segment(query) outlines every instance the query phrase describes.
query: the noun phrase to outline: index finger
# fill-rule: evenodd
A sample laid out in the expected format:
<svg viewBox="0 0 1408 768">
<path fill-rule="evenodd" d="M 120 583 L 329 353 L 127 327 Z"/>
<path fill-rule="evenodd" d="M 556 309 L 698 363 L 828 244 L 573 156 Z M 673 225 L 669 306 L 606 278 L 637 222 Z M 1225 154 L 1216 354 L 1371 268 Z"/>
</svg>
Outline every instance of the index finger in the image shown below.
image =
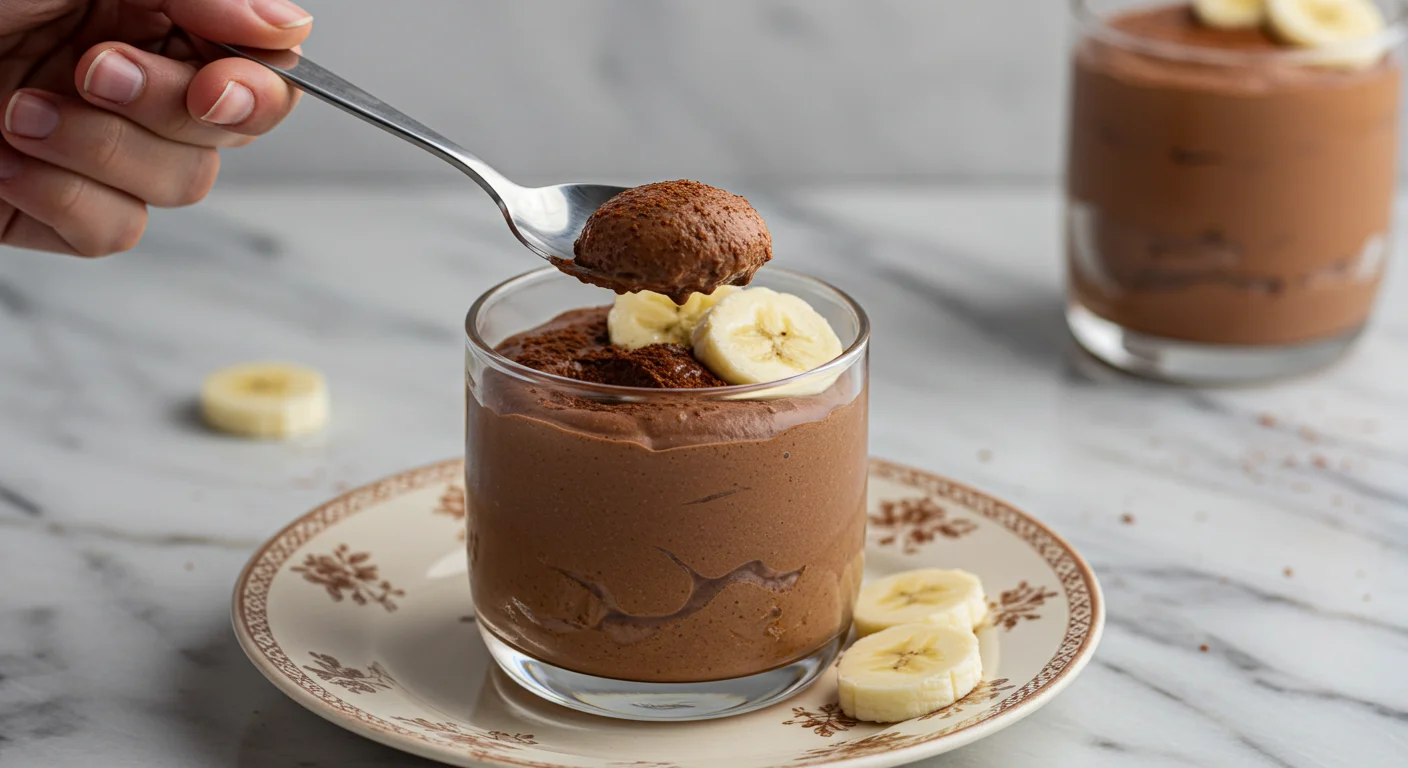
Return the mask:
<svg viewBox="0 0 1408 768">
<path fill-rule="evenodd" d="M 308 37 L 313 16 L 290 0 L 127 0 L 128 4 L 164 14 L 178 26 L 196 36 L 223 43 L 274 50 L 288 49 L 300 44 Z"/>
</svg>

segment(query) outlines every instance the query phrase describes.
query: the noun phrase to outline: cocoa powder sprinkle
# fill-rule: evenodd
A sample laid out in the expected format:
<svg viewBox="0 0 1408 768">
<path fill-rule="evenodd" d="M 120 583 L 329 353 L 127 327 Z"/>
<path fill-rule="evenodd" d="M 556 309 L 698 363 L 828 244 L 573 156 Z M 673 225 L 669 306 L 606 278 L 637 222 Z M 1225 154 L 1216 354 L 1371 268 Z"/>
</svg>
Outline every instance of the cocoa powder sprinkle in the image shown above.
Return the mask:
<svg viewBox="0 0 1408 768">
<path fill-rule="evenodd" d="M 726 386 L 726 382 L 720 379 L 696 360 L 687 348 L 677 344 L 657 344 L 635 349 L 610 347 L 587 354 L 578 360 L 583 380 L 612 385 L 669 389 L 684 389 Z"/>
<path fill-rule="evenodd" d="M 634 349 L 611 345 L 607 317 L 610 307 L 597 307 L 565 312 L 539 328 L 507 339 L 496 350 L 509 359 L 536 370 L 582 381 L 608 385 L 666 389 L 686 389 L 727 386 L 725 382 L 716 376 L 694 358 L 688 349 L 678 344 L 657 344 Z"/>
</svg>

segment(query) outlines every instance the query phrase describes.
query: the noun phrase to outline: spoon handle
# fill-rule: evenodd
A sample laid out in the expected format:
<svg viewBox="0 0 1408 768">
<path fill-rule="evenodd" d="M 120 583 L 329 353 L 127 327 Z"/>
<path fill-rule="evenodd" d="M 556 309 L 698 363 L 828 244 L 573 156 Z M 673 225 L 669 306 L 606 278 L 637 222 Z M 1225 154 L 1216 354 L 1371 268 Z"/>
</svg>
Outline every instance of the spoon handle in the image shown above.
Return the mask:
<svg viewBox="0 0 1408 768">
<path fill-rule="evenodd" d="M 517 186 L 486 163 L 445 137 L 332 72 L 291 51 L 272 51 L 238 47 L 213 42 L 209 43 L 226 52 L 261 64 L 308 93 L 427 151 L 454 165 L 477 182 L 503 208 L 503 195 Z"/>
</svg>

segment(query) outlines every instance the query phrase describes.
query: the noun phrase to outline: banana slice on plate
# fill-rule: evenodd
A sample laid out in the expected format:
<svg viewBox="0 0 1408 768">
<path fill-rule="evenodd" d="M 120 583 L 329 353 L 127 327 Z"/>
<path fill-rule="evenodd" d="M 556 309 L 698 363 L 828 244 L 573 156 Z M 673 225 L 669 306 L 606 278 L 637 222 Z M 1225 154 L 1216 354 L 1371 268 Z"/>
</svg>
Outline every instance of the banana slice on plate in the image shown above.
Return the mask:
<svg viewBox="0 0 1408 768">
<path fill-rule="evenodd" d="M 1220 29 L 1256 28 L 1265 20 L 1266 0 L 1194 0 L 1193 7 L 1195 14 L 1200 22 L 1207 26 Z"/>
<path fill-rule="evenodd" d="M 282 363 L 252 363 L 229 367 L 212 373 L 204 382 L 200 397 L 201 409 L 206 422 L 215 429 L 237 435 L 265 438 L 283 438 L 305 434 L 318 430 L 326 421 L 330 412 L 325 378 L 320 372 L 306 367 Z"/>
<path fill-rule="evenodd" d="M 662 294 L 646 291 L 618 295 L 608 315 L 608 328 L 612 344 L 632 349 L 662 343 L 673 343 L 687 346 L 691 345 L 691 334 L 703 315 L 725 297 L 742 290 L 736 286 L 720 286 L 711 294 L 693 293 L 684 305 L 678 305 L 670 298 Z"/>
<path fill-rule="evenodd" d="M 920 623 L 952 627 L 971 633 L 986 617 L 988 608 L 984 590 L 978 577 L 964 570 L 918 569 L 894 574 L 864 586 L 859 594 L 854 613 L 854 622 L 858 634 L 863 637 L 900 625 Z"/>
<path fill-rule="evenodd" d="M 977 637 L 970 631 L 928 624 L 907 624 L 893 627 L 860 639 L 845 652 L 837 668 L 840 706 L 847 715 L 860 720 L 883 723 L 904 721 L 946 707 L 971 692 L 983 678 Z"/>
<path fill-rule="evenodd" d="M 1305 47 L 1326 49 L 1323 64 L 1356 68 L 1372 66 L 1382 58 L 1386 51 L 1379 37 L 1386 25 L 1382 12 L 1372 0 L 1267 0 L 1267 15 L 1272 31 L 1286 42 Z"/>
<path fill-rule="evenodd" d="M 825 318 L 800 297 L 759 287 L 742 290 L 725 297 L 704 315 L 692 334 L 694 356 L 724 381 L 737 385 L 772 382 L 811 371 L 841 355 L 843 350 L 839 339 Z M 828 388 L 835 377 L 825 376 L 826 381 L 807 382 L 807 391 L 788 392 L 791 397 L 812 394 Z"/>
</svg>

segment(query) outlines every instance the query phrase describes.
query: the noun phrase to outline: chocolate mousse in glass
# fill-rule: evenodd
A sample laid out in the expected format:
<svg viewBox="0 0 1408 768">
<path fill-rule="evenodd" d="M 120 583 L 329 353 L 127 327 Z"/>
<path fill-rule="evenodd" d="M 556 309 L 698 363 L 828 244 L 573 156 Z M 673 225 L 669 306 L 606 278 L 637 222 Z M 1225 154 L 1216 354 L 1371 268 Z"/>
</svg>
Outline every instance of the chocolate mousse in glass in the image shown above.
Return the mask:
<svg viewBox="0 0 1408 768">
<path fill-rule="evenodd" d="M 478 625 L 498 664 L 521 685 L 549 700 L 595 714 L 642 720 L 693 720 L 750 712 L 798 692 L 830 666 L 846 636 L 862 574 L 867 484 L 867 320 L 861 308 L 839 291 L 809 277 L 771 268 L 760 271 L 751 285 L 800 297 L 827 320 L 841 343 L 841 355 L 797 377 L 730 387 L 677 343 L 630 349 L 612 344 L 607 319 L 614 295 L 548 267 L 508 281 L 478 299 L 466 320 L 468 554 Z"/>
<path fill-rule="evenodd" d="M 1230 383 L 1287 375 L 1327 364 L 1349 349 L 1369 318 L 1391 245 L 1391 216 L 1396 179 L 1404 3 L 1378 1 L 1387 26 L 1373 37 L 1322 48 L 1291 47 L 1269 22 L 1249 28 L 1219 29 L 1200 21 L 1190 3 L 1073 0 L 1078 23 L 1070 114 L 1067 193 L 1068 321 L 1074 336 L 1091 353 L 1116 367 L 1153 377 L 1196 383 Z"/>
</svg>

